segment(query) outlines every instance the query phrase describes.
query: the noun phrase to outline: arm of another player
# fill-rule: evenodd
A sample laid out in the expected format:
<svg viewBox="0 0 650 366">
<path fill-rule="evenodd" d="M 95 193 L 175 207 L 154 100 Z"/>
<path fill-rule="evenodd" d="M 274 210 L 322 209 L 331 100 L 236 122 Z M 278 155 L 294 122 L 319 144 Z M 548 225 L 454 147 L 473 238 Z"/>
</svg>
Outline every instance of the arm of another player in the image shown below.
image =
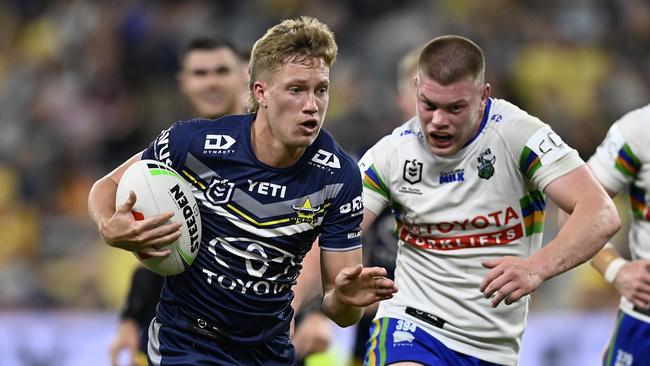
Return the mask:
<svg viewBox="0 0 650 366">
<path fill-rule="evenodd" d="M 88 201 L 88 208 L 90 216 L 97 225 L 99 233 L 104 241 L 111 246 L 130 251 L 136 251 L 158 257 L 170 255 L 168 250 L 160 251 L 156 250 L 154 246 L 170 243 L 177 239 L 180 235 L 180 229 L 181 224 L 172 222 L 164 223 L 174 215 L 170 212 L 164 213 L 140 221 L 136 221 L 132 214 L 132 210 L 137 198 L 132 191 L 127 201 L 123 204 L 116 208 L 115 199 L 118 184 L 123 174 L 131 165 L 140 160 L 141 153 L 138 153 L 110 173 L 97 181 L 90 190 Z"/>
<path fill-rule="evenodd" d="M 607 244 L 591 261 L 592 266 L 602 274 L 608 282 L 612 283 L 620 294 L 633 303 L 634 305 L 643 309 L 647 309 L 650 304 L 650 260 L 638 260 L 628 261 L 622 258 L 612 244 Z"/>
<path fill-rule="evenodd" d="M 299 360 L 304 358 L 309 355 L 321 352 L 325 352 L 331 343 L 332 337 L 332 332 L 331 323 L 325 315 L 320 311 L 314 311 L 304 316 L 296 328 L 292 342 L 296 351 L 296 355 Z"/>
<path fill-rule="evenodd" d="M 593 256 L 620 228 L 620 220 L 611 199 L 590 172 L 587 166 L 582 166 L 550 183 L 545 190 L 549 198 L 563 210 L 570 213 L 568 219 L 555 238 L 542 248 L 527 258 L 507 257 L 486 261 L 482 264 L 490 270 L 482 281 L 480 289 L 488 299 L 493 296 L 492 306 L 496 307 L 503 300 L 509 304 L 532 292 L 540 286 L 542 282 L 568 270 L 584 262 Z"/>
<path fill-rule="evenodd" d="M 120 352 L 123 350 L 127 350 L 129 354 L 129 360 L 130 364 L 135 364 L 136 354 L 137 356 L 140 344 L 140 330 L 136 321 L 132 319 L 124 319 L 120 321 L 117 332 L 113 340 L 110 345 L 109 352 L 110 353 L 111 365 L 117 366 L 119 363 Z"/>
<path fill-rule="evenodd" d="M 131 364 L 135 365 L 141 344 L 143 332 L 141 328 L 146 326 L 154 316 L 160 293 L 164 283 L 164 277 L 143 267 L 139 266 L 135 270 L 132 275 L 131 284 L 124 308 L 120 315 L 120 323 L 110 347 L 110 351 L 111 361 L 113 365 L 117 365 L 121 351 L 125 350 L 129 351 Z"/>
</svg>

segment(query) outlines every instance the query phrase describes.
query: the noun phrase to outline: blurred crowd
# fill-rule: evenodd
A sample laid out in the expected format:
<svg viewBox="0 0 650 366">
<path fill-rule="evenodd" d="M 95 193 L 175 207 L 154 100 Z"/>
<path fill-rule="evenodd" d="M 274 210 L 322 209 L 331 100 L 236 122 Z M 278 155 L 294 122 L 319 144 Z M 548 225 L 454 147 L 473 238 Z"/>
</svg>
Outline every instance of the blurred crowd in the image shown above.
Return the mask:
<svg viewBox="0 0 650 366">
<path fill-rule="evenodd" d="M 177 120 L 191 118 L 191 111 L 176 89 L 177 49 L 191 35 L 215 32 L 228 36 L 241 48 L 250 50 L 253 41 L 279 20 L 303 14 L 315 16 L 332 27 L 341 49 L 332 73 L 331 102 L 325 126 L 346 149 L 357 153 L 401 123 L 395 103 L 395 64 L 404 53 L 438 35 L 453 33 L 473 38 L 487 53 L 487 81 L 493 85 L 493 96 L 508 99 L 548 123 L 587 160 L 604 136 L 610 124 L 625 112 L 650 102 L 650 3 L 646 0 L 559 1 L 389 0 L 213 0 L 112 0 L 0 0 L 0 283 L 0 309 L 47 308 L 113 309 L 122 303 L 135 258 L 103 246 L 86 213 L 86 196 L 94 181 L 149 143 L 159 132 Z M 581 291 L 611 291 L 588 269 L 578 269 L 571 281 L 550 284 L 547 298 L 577 298 Z M 594 307 L 604 305 L 580 299 L 562 302 L 564 306 Z"/>
</svg>

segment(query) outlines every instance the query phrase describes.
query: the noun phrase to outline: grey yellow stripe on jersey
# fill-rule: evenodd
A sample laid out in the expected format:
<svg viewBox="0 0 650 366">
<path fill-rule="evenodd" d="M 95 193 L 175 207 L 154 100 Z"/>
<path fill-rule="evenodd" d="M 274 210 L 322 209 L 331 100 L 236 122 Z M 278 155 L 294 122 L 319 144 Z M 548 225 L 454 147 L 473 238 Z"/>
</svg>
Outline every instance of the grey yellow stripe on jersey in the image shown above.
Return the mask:
<svg viewBox="0 0 650 366">
<path fill-rule="evenodd" d="M 189 181 L 201 192 L 196 198 L 204 205 L 225 217 L 234 224 L 248 231 L 254 231 L 263 236 L 270 236 L 289 235 L 310 230 L 315 226 L 319 225 L 326 210 L 331 204 L 326 202 L 338 195 L 343 187 L 342 183 L 328 185 L 320 190 L 304 196 L 265 204 L 260 202 L 243 190 L 235 187 L 228 202 L 218 205 L 211 202 L 206 195 L 210 184 L 214 179 L 223 180 L 221 176 L 206 166 L 188 152 L 185 164 L 187 168 L 182 171 L 182 175 Z M 262 234 L 257 229 L 267 230 L 272 229 L 276 230 Z"/>
</svg>

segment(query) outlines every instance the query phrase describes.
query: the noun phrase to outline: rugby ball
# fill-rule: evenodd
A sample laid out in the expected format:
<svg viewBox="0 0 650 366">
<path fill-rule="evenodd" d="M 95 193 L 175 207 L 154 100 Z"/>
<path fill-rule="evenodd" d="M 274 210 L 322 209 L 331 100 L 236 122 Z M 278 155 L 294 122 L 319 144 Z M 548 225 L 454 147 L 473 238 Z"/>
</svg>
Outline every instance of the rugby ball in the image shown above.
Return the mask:
<svg viewBox="0 0 650 366">
<path fill-rule="evenodd" d="M 173 243 L 160 247 L 156 249 L 169 249 L 172 253 L 166 257 L 151 257 L 143 253 L 133 252 L 138 260 L 147 268 L 161 275 L 175 275 L 181 273 L 192 264 L 198 252 L 201 240 L 201 219 L 197 203 L 191 191 L 190 185 L 175 171 L 163 163 L 153 160 L 140 160 L 128 168 L 123 175 L 118 185 L 116 197 L 116 208 L 128 200 L 129 191 L 133 191 L 136 196 L 136 202 L 132 210 L 135 220 L 142 220 L 161 213 L 172 211 L 174 215 L 170 220 L 181 223 L 181 236 Z"/>
</svg>

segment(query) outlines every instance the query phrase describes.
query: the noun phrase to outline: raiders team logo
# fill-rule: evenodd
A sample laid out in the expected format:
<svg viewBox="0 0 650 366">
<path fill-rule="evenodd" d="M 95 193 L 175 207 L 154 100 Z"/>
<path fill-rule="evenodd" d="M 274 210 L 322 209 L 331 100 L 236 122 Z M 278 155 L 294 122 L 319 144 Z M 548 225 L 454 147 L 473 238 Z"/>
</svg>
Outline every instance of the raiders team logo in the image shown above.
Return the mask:
<svg viewBox="0 0 650 366">
<path fill-rule="evenodd" d="M 403 172 L 403 179 L 407 182 L 411 184 L 416 184 L 422 180 L 422 173 L 423 163 L 417 161 L 417 158 L 412 160 L 406 160 L 404 165 Z"/>
<path fill-rule="evenodd" d="M 496 158 L 491 152 L 492 151 L 488 148 L 477 158 L 479 165 L 477 166 L 478 170 L 478 175 L 480 178 L 488 180 L 492 177 L 495 171 L 494 165 Z"/>
</svg>

